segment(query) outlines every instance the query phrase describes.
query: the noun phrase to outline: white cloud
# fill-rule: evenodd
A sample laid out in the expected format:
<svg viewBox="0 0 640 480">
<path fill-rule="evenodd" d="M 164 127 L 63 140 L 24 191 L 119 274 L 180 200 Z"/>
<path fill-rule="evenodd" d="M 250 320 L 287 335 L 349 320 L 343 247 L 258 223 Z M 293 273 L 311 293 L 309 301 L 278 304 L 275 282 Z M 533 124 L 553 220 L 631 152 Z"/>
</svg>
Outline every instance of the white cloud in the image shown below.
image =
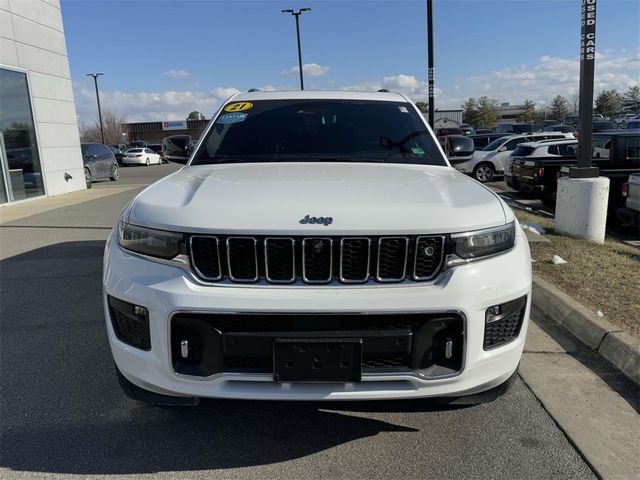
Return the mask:
<svg viewBox="0 0 640 480">
<path fill-rule="evenodd" d="M 190 112 L 196 110 L 202 112 L 208 119 L 227 97 L 239 91 L 238 89 L 231 87 L 217 87 L 207 91 L 176 91 L 154 92 L 129 92 L 100 90 L 100 97 L 103 110 L 111 110 L 127 115 L 128 122 L 136 122 L 185 119 Z M 97 117 L 95 92 L 91 84 L 84 81 L 73 84 L 77 113 L 81 122 L 92 122 Z"/>
<path fill-rule="evenodd" d="M 165 76 L 166 75 L 173 78 L 180 79 L 186 78 L 190 76 L 191 75 L 188 71 L 184 70 L 170 70 L 165 72 Z"/>
<path fill-rule="evenodd" d="M 315 77 L 321 76 L 331 71 L 331 67 L 327 66 L 323 66 L 316 63 L 311 63 L 309 64 L 303 64 L 302 68 L 304 76 Z M 299 75 L 299 67 L 295 66 L 290 69 L 283 70 L 281 73 L 282 76 Z"/>
</svg>

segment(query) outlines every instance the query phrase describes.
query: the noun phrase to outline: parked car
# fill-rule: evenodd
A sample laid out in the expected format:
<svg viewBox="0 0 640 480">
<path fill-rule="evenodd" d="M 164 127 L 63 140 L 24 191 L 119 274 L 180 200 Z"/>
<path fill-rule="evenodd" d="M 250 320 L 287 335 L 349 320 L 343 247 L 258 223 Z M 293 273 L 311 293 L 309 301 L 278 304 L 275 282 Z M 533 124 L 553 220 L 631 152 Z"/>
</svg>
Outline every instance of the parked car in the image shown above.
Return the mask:
<svg viewBox="0 0 640 480">
<path fill-rule="evenodd" d="M 578 134 L 577 130 L 574 126 L 570 125 L 554 125 L 552 126 L 544 127 L 543 132 L 552 132 L 571 133 L 576 138 L 578 138 Z"/>
<path fill-rule="evenodd" d="M 166 162 L 163 157 L 162 146 L 161 142 L 156 144 L 149 144 L 147 148 L 151 149 L 152 151 L 160 156 L 161 162 L 162 163 L 166 163 Z"/>
<path fill-rule="evenodd" d="M 465 173 L 469 174 L 477 180 L 483 183 L 491 181 L 497 175 L 503 175 L 505 168 L 505 161 L 512 151 L 516 148 L 518 144 L 529 141 L 549 139 L 573 138 L 572 134 L 566 134 L 557 132 L 537 133 L 539 132 L 525 135 L 508 135 L 497 139 L 492 142 L 483 149 L 474 151 L 472 158 L 466 162 L 456 163 L 455 168 Z"/>
<path fill-rule="evenodd" d="M 122 148 L 125 146 L 113 145 L 107 145 L 112 152 L 113 152 L 117 162 L 119 166 L 123 165 L 124 152 L 127 148 Z"/>
<path fill-rule="evenodd" d="M 614 122 L 610 121 L 602 121 L 598 120 L 600 121 L 594 121 L 593 124 L 593 132 L 599 132 L 614 131 L 619 130 L 618 126 Z"/>
<path fill-rule="evenodd" d="M 640 129 L 640 120 L 631 120 L 626 122 L 625 127 L 626 130 L 636 129 Z"/>
<path fill-rule="evenodd" d="M 160 155 L 159 155 L 149 148 L 129 148 L 125 153 L 123 160 L 123 165 L 144 165 L 148 166 L 152 164 L 161 164 L 162 162 Z"/>
<path fill-rule="evenodd" d="M 533 125 L 526 123 L 505 123 L 496 125 L 494 132 L 497 133 L 505 133 L 518 134 L 533 133 L 535 129 Z"/>
<path fill-rule="evenodd" d="M 473 135 L 475 134 L 475 130 L 474 129 L 471 125 L 464 123 L 463 123 L 459 125 L 459 127 L 462 131 L 464 135 Z"/>
<path fill-rule="evenodd" d="M 625 128 L 625 125 L 627 122 L 635 119 L 636 115 L 635 113 L 625 113 L 615 118 L 614 120 L 618 127 Z"/>
<path fill-rule="evenodd" d="M 144 141 L 139 141 L 133 141 L 130 143 L 128 148 L 144 148 L 148 147 L 149 143 L 150 142 Z"/>
<path fill-rule="evenodd" d="M 430 397 L 442 402 L 476 403 L 497 397 L 514 380 L 524 347 L 531 301 L 531 260 L 527 241 L 511 209 L 493 192 L 452 168 L 415 104 L 397 92 L 304 91 L 251 92 L 232 95 L 210 122 L 185 167 L 146 188 L 125 207 L 108 239 L 104 257 L 103 294 L 107 335 L 123 392 L 137 400 L 165 405 L 196 405 L 201 397 L 261 400 L 363 400 Z"/>
<path fill-rule="evenodd" d="M 93 181 L 105 179 L 109 179 L 116 182 L 119 178 L 119 173 L 118 164 L 114 154 L 110 148 L 106 145 L 95 143 L 81 143 L 81 150 L 83 158 L 85 179 L 87 188 L 91 188 Z"/>
<path fill-rule="evenodd" d="M 543 159 L 547 158 L 554 159 L 561 157 L 575 158 L 577 153 L 578 143 L 577 139 L 551 139 L 520 143 L 508 158 L 505 163 L 505 181 L 508 186 L 516 190 L 528 192 L 531 191 L 527 186 L 529 179 L 522 179 L 520 169 L 523 163 L 533 159 Z M 540 172 L 532 171 L 531 173 L 535 175 Z"/>
<path fill-rule="evenodd" d="M 640 227 L 640 173 L 634 173 L 636 174 L 631 174 L 626 182 L 622 184 L 622 195 L 625 200 L 625 205 L 619 208 L 617 212 L 618 218 L 626 224 L 636 228 Z"/>
<path fill-rule="evenodd" d="M 436 129 L 435 133 L 438 140 L 443 148 L 444 148 L 446 141 L 446 137 L 450 135 L 464 135 L 462 129 L 456 126 L 457 127 L 441 127 Z"/>
<path fill-rule="evenodd" d="M 475 150 L 482 150 L 492 142 L 497 139 L 503 137 L 508 136 L 511 134 L 501 133 L 486 133 L 482 134 L 477 134 L 468 136 L 473 140 Z"/>
<path fill-rule="evenodd" d="M 640 172 L 640 133 L 618 129 L 616 132 L 593 133 L 592 148 L 593 166 L 599 167 L 601 176 L 610 178 L 609 195 L 609 210 L 615 212 L 619 207 L 624 206 L 623 185 L 631 174 Z M 554 206 L 557 189 L 557 180 L 561 174 L 561 170 L 565 167 L 575 166 L 578 160 L 575 156 L 559 158 L 542 158 L 526 157 L 518 161 L 514 157 L 512 176 L 513 188 L 520 191 L 540 193 L 543 202 L 549 206 Z"/>
<path fill-rule="evenodd" d="M 579 117 L 576 115 L 567 115 L 569 116 L 564 116 L 562 120 L 562 124 L 569 125 L 577 126 L 579 122 Z M 596 118 L 596 115 L 594 113 L 593 118 Z"/>
</svg>

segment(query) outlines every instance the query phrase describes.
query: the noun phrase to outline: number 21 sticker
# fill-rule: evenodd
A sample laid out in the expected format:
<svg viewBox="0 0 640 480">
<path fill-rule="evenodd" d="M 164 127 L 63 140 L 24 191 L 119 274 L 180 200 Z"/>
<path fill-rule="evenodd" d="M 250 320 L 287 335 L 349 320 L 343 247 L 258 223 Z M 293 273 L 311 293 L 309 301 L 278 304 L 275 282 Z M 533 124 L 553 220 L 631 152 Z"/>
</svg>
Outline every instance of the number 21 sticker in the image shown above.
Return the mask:
<svg viewBox="0 0 640 480">
<path fill-rule="evenodd" d="M 253 107 L 253 104 L 249 102 L 235 102 L 237 103 L 232 103 L 228 105 L 224 108 L 225 111 L 230 112 L 240 112 L 246 110 L 247 110 Z"/>
</svg>

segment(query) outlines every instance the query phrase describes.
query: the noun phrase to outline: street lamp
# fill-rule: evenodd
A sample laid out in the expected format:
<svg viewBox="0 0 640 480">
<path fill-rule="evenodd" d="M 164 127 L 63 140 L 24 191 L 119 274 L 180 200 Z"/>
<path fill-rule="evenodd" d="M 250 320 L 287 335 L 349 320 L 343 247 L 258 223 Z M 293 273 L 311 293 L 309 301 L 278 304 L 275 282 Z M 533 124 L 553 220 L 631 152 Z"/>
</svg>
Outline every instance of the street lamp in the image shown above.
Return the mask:
<svg viewBox="0 0 640 480">
<path fill-rule="evenodd" d="M 99 96 L 98 85 L 97 80 L 98 76 L 105 75 L 102 73 L 97 73 L 93 74 L 89 73 L 85 75 L 93 77 L 94 81 L 98 110 L 100 127 L 101 133 L 102 142 L 104 145 L 105 141 L 103 127 L 101 112 L 100 100 Z"/>
<path fill-rule="evenodd" d="M 303 75 L 302 64 L 301 49 L 300 36 L 299 21 L 299 17 L 302 13 L 307 11 L 311 11 L 311 8 L 301 8 L 297 12 L 292 9 L 288 9 L 282 10 L 282 13 L 291 13 L 295 17 L 297 38 L 298 56 L 299 69 L 300 81 L 300 86 L 301 90 L 304 90 Z"/>
</svg>

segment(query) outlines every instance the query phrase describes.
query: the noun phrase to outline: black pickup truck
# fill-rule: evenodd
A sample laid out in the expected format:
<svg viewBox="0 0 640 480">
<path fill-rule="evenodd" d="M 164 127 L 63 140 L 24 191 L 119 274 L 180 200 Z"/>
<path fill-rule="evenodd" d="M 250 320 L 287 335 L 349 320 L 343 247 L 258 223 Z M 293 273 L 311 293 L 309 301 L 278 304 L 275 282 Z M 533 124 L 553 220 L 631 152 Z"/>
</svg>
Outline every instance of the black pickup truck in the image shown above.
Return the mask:
<svg viewBox="0 0 640 480">
<path fill-rule="evenodd" d="M 630 174 L 640 172 L 640 132 L 620 132 L 593 133 L 592 146 L 593 158 L 592 165 L 600 168 L 600 175 L 610 179 L 609 200 L 609 210 L 614 210 L 624 204 L 623 185 L 627 180 Z M 511 185 L 516 191 L 540 194 L 542 201 L 548 206 L 554 206 L 557 188 L 557 181 L 561 174 L 562 167 L 569 167 L 577 164 L 577 158 L 573 156 L 549 158 L 523 157 L 513 157 Z"/>
</svg>

